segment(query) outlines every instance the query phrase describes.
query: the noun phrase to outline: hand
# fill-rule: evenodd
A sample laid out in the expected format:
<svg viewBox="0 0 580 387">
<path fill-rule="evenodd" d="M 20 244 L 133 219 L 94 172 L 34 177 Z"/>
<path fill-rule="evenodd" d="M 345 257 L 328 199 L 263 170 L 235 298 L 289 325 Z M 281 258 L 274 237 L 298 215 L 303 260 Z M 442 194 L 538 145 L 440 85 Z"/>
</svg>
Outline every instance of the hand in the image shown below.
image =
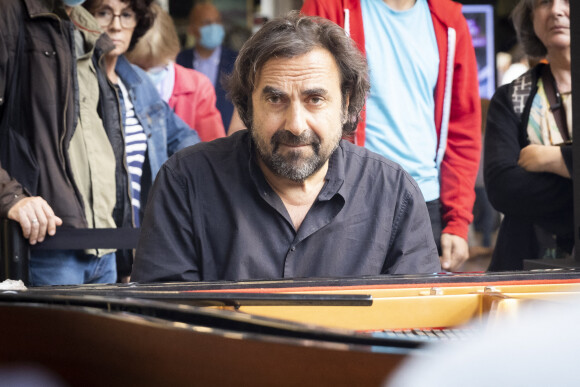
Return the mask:
<svg viewBox="0 0 580 387">
<path fill-rule="evenodd" d="M 62 225 L 62 220 L 54 214 L 53 210 L 43 198 L 39 197 L 27 197 L 17 202 L 8 212 L 8 218 L 19 223 L 22 229 L 24 237 L 28 239 L 30 244 L 33 245 L 44 240 L 46 233 L 51 236 L 55 234 L 56 230 L 56 226 Z"/>
<path fill-rule="evenodd" d="M 521 150 L 518 161 L 518 165 L 529 172 L 547 172 L 557 174 L 563 177 L 570 178 L 569 172 L 564 162 L 560 147 L 556 146 L 550 146 L 533 144 L 525 147 Z"/>
<path fill-rule="evenodd" d="M 441 236 L 441 243 L 442 255 L 440 258 L 442 269 L 450 271 L 457 271 L 461 266 L 469 257 L 469 250 L 467 241 L 461 237 L 451 234 L 443 233 Z"/>
</svg>

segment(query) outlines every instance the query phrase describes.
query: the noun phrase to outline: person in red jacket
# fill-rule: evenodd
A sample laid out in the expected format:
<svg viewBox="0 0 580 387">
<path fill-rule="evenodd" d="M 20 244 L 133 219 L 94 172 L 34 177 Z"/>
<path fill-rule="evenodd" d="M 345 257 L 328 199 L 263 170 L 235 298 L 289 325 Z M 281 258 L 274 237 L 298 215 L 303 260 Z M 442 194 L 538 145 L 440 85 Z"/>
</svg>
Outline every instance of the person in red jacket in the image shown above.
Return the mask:
<svg viewBox="0 0 580 387">
<path fill-rule="evenodd" d="M 147 71 L 162 97 L 180 118 L 199 134 L 201 141 L 209 141 L 225 136 L 225 130 L 220 113 L 216 106 L 216 95 L 213 85 L 207 76 L 195 70 L 186 68 L 174 63 L 176 57 L 180 49 L 179 41 L 172 18 L 158 5 L 154 3 L 151 7 L 157 15 L 152 27 L 141 39 L 132 51 L 126 55 L 131 62 Z"/>
<path fill-rule="evenodd" d="M 475 197 L 474 186 L 479 164 L 481 144 L 481 110 L 479 97 L 476 59 L 467 24 L 461 12 L 461 4 L 448 0 L 305 0 L 302 10 L 304 14 L 324 17 L 343 27 L 367 58 L 371 76 L 371 90 L 366 106 L 365 114 L 358 127 L 353 141 L 401 164 L 417 181 L 428 204 L 434 236 L 440 254 L 443 270 L 457 270 L 469 256 L 467 238 L 469 225 L 473 219 L 472 210 Z"/>
</svg>

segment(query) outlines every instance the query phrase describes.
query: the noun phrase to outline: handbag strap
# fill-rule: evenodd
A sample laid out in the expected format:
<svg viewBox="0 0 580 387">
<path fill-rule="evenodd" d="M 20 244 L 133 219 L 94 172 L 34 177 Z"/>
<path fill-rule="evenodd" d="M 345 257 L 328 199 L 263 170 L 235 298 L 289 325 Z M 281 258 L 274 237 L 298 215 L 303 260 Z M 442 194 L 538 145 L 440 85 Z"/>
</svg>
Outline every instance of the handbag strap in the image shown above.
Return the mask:
<svg viewBox="0 0 580 387">
<path fill-rule="evenodd" d="M 558 90 L 557 85 L 549 65 L 546 65 L 542 72 L 542 80 L 550 106 L 550 110 L 553 114 L 557 126 L 564 142 L 570 141 L 570 138 L 567 125 L 566 113 L 563 104 L 561 95 Z"/>
</svg>

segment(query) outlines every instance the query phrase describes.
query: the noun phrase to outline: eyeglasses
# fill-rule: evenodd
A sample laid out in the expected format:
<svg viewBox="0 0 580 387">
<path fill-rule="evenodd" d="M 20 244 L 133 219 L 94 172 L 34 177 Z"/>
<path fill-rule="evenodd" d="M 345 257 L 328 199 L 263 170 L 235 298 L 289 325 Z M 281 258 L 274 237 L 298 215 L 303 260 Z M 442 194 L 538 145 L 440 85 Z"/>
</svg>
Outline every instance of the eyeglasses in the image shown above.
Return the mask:
<svg viewBox="0 0 580 387">
<path fill-rule="evenodd" d="M 119 17 L 121 27 L 128 29 L 136 27 L 137 21 L 136 15 L 134 12 L 126 10 L 123 11 L 119 14 L 114 14 L 112 10 L 108 9 L 103 9 L 96 12 L 94 16 L 101 26 L 110 26 L 113 21 L 115 17 Z"/>
</svg>

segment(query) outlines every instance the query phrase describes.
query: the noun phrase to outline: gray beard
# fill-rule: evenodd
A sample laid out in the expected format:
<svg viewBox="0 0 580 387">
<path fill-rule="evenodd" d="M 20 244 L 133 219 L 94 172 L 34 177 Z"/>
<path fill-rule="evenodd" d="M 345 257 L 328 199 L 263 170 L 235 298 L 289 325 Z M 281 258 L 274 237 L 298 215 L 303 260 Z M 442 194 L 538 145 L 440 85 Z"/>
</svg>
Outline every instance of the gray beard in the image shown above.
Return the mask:
<svg viewBox="0 0 580 387">
<path fill-rule="evenodd" d="M 278 176 L 288 179 L 292 181 L 301 183 L 321 169 L 339 144 L 337 143 L 328 155 L 320 155 L 320 141 L 316 135 L 312 132 L 307 132 L 300 136 L 295 136 L 286 130 L 275 132 L 271 139 L 272 153 L 268 153 L 268 148 L 266 144 L 254 135 L 254 131 L 251 131 L 252 137 L 256 145 L 258 156 L 271 171 Z M 299 151 L 293 152 L 289 152 L 285 155 L 278 153 L 278 148 L 281 141 L 285 143 L 295 145 L 307 143 L 313 148 L 313 154 L 305 159 Z"/>
</svg>

